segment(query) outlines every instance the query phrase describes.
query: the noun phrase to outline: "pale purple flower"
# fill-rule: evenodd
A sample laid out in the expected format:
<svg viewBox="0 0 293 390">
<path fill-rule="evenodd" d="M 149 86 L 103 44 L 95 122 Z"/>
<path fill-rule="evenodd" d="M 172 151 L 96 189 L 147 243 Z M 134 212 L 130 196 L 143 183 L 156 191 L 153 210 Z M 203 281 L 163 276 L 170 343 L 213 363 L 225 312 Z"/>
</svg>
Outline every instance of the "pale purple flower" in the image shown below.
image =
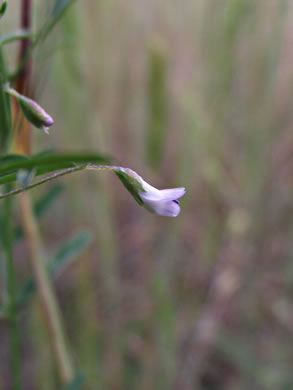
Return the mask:
<svg viewBox="0 0 293 390">
<path fill-rule="evenodd" d="M 186 191 L 184 187 L 180 187 L 176 188 L 160 190 L 150 185 L 141 178 L 141 183 L 144 191 L 138 191 L 138 193 L 143 202 L 146 209 L 156 214 L 161 216 L 176 217 L 180 212 L 180 207 L 178 199 L 184 195 Z"/>
<path fill-rule="evenodd" d="M 186 191 L 184 187 L 160 190 L 150 185 L 146 182 L 134 171 L 128 168 L 115 167 L 115 172 L 121 181 L 134 198 L 140 205 L 145 207 L 149 211 L 158 215 L 163 216 L 176 217 L 180 211 L 180 207 L 178 199 L 184 195 Z"/>
</svg>

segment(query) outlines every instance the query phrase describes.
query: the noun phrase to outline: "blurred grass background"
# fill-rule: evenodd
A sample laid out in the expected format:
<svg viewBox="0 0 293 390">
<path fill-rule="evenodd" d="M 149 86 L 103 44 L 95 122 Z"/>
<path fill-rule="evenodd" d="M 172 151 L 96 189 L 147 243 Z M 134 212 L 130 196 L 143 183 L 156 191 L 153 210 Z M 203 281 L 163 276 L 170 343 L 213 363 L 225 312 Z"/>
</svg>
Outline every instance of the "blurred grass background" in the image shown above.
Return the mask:
<svg viewBox="0 0 293 390">
<path fill-rule="evenodd" d="M 87 377 L 87 389 L 138 390 L 236 390 L 288 390 L 293 388 L 293 353 L 291 345 L 293 324 L 292 290 L 293 182 L 292 88 L 293 84 L 293 4 L 288 0 L 188 0 L 180 1 L 128 0 L 79 1 L 74 4 L 49 39 L 35 53 L 33 83 L 36 97 L 54 118 L 56 123 L 48 136 L 34 131 L 34 151 L 54 147 L 69 150 L 86 149 L 113 154 L 119 165 L 132 168 L 157 187 L 187 186 L 187 193 L 182 202 L 181 215 L 175 219 L 160 218 L 149 214 L 135 203 L 116 178 L 107 174 L 83 173 L 64 179 L 65 188 L 49 212 L 41 218 L 41 229 L 46 250 L 49 255 L 63 238 L 83 228 L 92 232 L 91 246 L 55 282 L 76 369 Z M 48 336 L 42 326 L 37 305 L 32 300 L 21 314 L 22 377 L 23 389 L 57 389 L 56 369 L 50 355 Z M 9 389 L 10 375 L 6 357 L 8 324 L 0 322 L 0 390 Z M 19 285 L 29 273 L 24 242 L 20 241 L 15 248 Z M 12 30 L 18 24 L 18 1 L 10 0 L 7 13 L 0 28 Z M 36 2 L 34 25 L 40 26 L 52 2 Z M 48 190 L 49 186 L 33 192 L 35 201 Z M 13 63 L 16 48 L 13 44 L 7 51 Z"/>
</svg>

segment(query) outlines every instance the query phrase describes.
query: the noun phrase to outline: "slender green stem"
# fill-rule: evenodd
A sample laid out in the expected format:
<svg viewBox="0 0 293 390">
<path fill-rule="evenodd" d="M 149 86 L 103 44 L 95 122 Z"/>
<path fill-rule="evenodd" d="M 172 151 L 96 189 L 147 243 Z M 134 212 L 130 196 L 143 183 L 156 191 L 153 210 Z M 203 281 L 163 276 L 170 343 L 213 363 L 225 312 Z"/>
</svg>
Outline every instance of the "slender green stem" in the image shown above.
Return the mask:
<svg viewBox="0 0 293 390">
<path fill-rule="evenodd" d="M 10 327 L 9 326 L 10 334 L 10 342 L 11 346 L 10 350 L 11 356 L 11 368 L 13 388 L 15 390 L 21 389 L 20 366 L 20 344 L 18 327 L 17 322 L 16 293 L 13 253 L 13 246 L 12 214 L 12 205 L 13 199 L 8 198 L 3 205 L 3 210 L 1 235 L 4 254 L 6 265 L 7 290 L 6 297 L 6 312 Z"/>
<path fill-rule="evenodd" d="M 3 199 L 26 191 L 36 187 L 40 185 L 55 179 L 62 176 L 75 172 L 85 169 L 85 166 L 80 166 L 78 167 L 70 168 L 59 171 L 36 182 L 27 186 L 27 187 L 15 189 L 8 192 L 0 195 L 0 199 Z"/>
<path fill-rule="evenodd" d="M 30 38 L 32 37 L 32 33 L 30 31 L 23 29 L 19 29 L 18 31 L 14 31 L 14 32 L 3 35 L 1 35 L 0 40 L 0 45 L 3 45 L 8 43 L 13 42 L 16 40 L 18 40 Z"/>
<path fill-rule="evenodd" d="M 67 168 L 56 172 L 48 176 L 25 187 L 12 190 L 3 194 L 0 194 L 0 199 L 8 198 L 9 197 L 26 191 L 34 188 L 40 185 L 60 177 L 76 172 L 84 170 L 114 170 L 118 168 L 119 167 L 114 166 L 100 165 L 90 164 L 86 164 L 88 165 L 82 165 L 70 168 Z"/>
<path fill-rule="evenodd" d="M 50 20 L 35 34 L 33 40 L 27 48 L 27 50 L 25 54 L 22 58 L 17 69 L 9 77 L 10 81 L 13 81 L 20 74 L 31 55 L 33 50 L 40 44 L 43 43 L 51 31 L 62 16 L 66 11 L 76 0 L 67 1 L 67 4 L 61 6 L 60 10 L 54 13 L 54 10 L 52 16 Z"/>
</svg>

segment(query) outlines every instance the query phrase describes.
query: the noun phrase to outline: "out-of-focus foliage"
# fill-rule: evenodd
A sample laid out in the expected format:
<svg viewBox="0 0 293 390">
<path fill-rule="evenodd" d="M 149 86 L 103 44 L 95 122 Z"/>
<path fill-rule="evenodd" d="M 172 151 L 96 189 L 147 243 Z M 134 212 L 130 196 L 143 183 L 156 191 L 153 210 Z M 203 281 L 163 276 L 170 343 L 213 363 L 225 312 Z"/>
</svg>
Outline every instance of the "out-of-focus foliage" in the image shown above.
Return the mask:
<svg viewBox="0 0 293 390">
<path fill-rule="evenodd" d="M 187 189 L 180 216 L 172 220 L 149 215 L 134 202 L 115 177 L 87 172 L 65 180 L 66 189 L 40 219 L 46 250 L 51 253 L 61 239 L 85 227 L 93 232 L 92 245 L 55 281 L 77 371 L 84 372 L 88 389 L 224 390 L 287 390 L 293 387 L 291 338 L 293 326 L 292 296 L 293 208 L 293 121 L 292 100 L 293 63 L 292 40 L 293 3 L 285 0 L 170 0 L 166 2 L 151 0 L 79 0 L 73 5 L 50 38 L 37 47 L 34 65 L 34 88 L 40 101 L 53 116 L 56 124 L 49 137 L 35 133 L 35 144 L 40 148 L 61 147 L 89 149 L 116 156 L 120 165 L 133 168 L 158 188 L 184 185 Z M 57 388 L 54 370 L 36 308 L 31 300 L 26 311 L 21 312 L 22 378 L 23 390 Z M 6 359 L 8 324 L 1 320 L 0 388 L 6 389 L 10 376 Z M 24 243 L 19 239 L 15 245 L 16 271 L 20 282 L 24 282 L 28 276 Z M 18 2 L 10 0 L 5 16 L 1 20 L 1 27 L 17 23 L 13 10 Z M 35 16 L 37 26 L 48 17 L 39 2 Z"/>
</svg>

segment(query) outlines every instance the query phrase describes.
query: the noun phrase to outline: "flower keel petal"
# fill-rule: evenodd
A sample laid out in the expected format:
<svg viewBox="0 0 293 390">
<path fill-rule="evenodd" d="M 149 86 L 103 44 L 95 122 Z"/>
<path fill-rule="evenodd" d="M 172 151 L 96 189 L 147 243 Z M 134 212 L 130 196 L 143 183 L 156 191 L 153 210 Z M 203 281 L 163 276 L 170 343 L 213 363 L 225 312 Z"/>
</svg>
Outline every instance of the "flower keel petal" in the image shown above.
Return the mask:
<svg viewBox="0 0 293 390">
<path fill-rule="evenodd" d="M 164 202 L 160 202 L 156 207 L 157 214 L 161 216 L 176 217 L 180 213 L 180 209 L 179 202 L 173 201 L 168 201 Z"/>
<path fill-rule="evenodd" d="M 180 212 L 180 209 L 179 202 L 175 200 L 176 201 L 154 201 L 144 200 L 144 204 L 146 209 L 155 214 L 161 216 L 177 217 Z"/>
</svg>

